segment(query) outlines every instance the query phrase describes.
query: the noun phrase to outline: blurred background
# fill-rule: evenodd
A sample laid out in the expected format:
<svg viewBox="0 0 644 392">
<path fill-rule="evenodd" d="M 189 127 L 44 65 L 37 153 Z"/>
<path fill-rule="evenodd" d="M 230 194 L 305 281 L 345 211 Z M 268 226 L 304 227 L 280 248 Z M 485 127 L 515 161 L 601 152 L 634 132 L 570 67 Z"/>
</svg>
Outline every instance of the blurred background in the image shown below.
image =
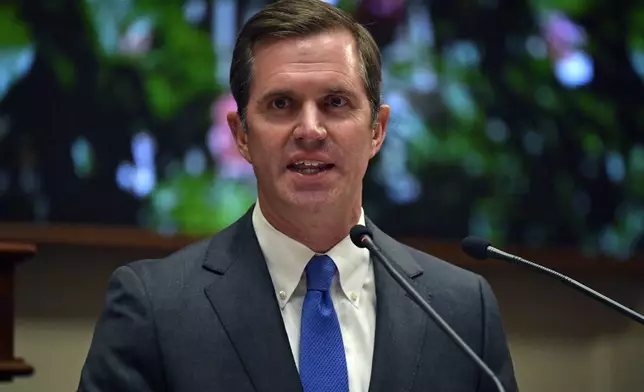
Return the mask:
<svg viewBox="0 0 644 392">
<path fill-rule="evenodd" d="M 639 325 L 550 278 L 507 263 L 471 261 L 459 251 L 458 241 L 467 234 L 483 236 L 522 255 L 560 271 L 644 314 L 644 2 L 632 0 L 449 0 L 328 0 L 351 13 L 370 30 L 382 50 L 384 79 L 383 98 L 393 111 L 385 146 L 368 170 L 363 201 L 366 212 L 382 229 L 404 242 L 482 275 L 490 282 L 498 298 L 522 392 L 641 392 L 643 383 L 644 335 Z M 253 170 L 237 153 L 225 121 L 225 112 L 237 109 L 228 89 L 228 71 L 238 27 L 269 0 L 6 0 L 0 3 L 0 267 L 4 250 L 18 241 L 37 245 L 37 255 L 15 269 L 15 285 L 10 278 L 13 268 L 0 268 L 0 341 L 15 324 L 14 354 L 35 367 L 35 374 L 0 386 L 0 390 L 12 392 L 68 392 L 76 389 L 98 315 L 103 308 L 108 279 L 116 267 L 137 259 L 160 258 L 200 236 L 211 235 L 240 217 L 256 199 Z"/>
<path fill-rule="evenodd" d="M 392 119 L 384 148 L 368 172 L 364 195 L 365 210 L 382 229 L 396 236 L 459 239 L 468 234 L 482 235 L 501 245 L 573 247 L 588 256 L 606 255 L 623 260 L 644 247 L 644 5 L 633 1 L 577 1 L 571 0 L 499 1 L 343 0 L 329 2 L 349 11 L 370 29 L 383 53 L 384 101 L 392 106 Z M 224 116 L 236 107 L 228 88 L 229 63 L 239 25 L 269 1 L 253 0 L 32 0 L 3 2 L 0 11 L 0 221 L 57 224 L 81 224 L 142 227 L 163 234 L 210 235 L 237 219 L 255 199 L 253 171 L 235 149 Z"/>
</svg>

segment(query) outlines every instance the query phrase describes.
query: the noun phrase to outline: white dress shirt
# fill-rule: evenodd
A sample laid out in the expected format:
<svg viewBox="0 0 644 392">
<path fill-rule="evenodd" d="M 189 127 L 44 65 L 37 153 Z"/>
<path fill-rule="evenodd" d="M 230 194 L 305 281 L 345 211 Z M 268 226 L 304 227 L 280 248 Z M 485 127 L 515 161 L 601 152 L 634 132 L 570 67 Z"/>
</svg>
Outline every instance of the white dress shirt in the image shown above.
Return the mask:
<svg viewBox="0 0 644 392">
<path fill-rule="evenodd" d="M 331 286 L 331 296 L 339 322 L 345 350 L 350 392 L 368 392 L 371 373 L 375 333 L 375 311 L 376 299 L 373 269 L 368 250 L 356 247 L 348 236 L 326 253 L 335 263 L 338 269 Z M 252 220 L 258 241 L 267 263 L 295 361 L 299 371 L 299 353 L 301 312 L 306 291 L 306 280 L 304 269 L 315 253 L 304 245 L 279 232 L 264 218 L 258 201 L 253 210 Z M 364 211 L 361 210 L 359 224 L 364 225 Z"/>
</svg>

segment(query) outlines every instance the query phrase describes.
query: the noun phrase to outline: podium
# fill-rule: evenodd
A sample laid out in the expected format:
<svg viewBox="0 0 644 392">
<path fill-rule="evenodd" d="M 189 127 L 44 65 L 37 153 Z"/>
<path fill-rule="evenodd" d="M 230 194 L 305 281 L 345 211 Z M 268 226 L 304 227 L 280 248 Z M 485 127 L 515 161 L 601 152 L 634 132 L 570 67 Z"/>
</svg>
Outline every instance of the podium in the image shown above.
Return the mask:
<svg viewBox="0 0 644 392">
<path fill-rule="evenodd" d="M 14 277 L 17 264 L 35 255 L 36 249 L 35 245 L 0 241 L 0 382 L 11 382 L 15 377 L 28 376 L 32 374 L 35 369 L 22 359 L 14 357 L 14 286 L 15 284 Z"/>
</svg>

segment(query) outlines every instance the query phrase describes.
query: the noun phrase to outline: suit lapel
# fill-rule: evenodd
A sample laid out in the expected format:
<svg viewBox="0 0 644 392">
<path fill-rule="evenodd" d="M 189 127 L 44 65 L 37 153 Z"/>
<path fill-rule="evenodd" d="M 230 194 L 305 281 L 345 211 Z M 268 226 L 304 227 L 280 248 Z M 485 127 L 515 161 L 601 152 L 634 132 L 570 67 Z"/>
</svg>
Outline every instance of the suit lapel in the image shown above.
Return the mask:
<svg viewBox="0 0 644 392">
<path fill-rule="evenodd" d="M 278 304 L 275 298 L 272 282 L 262 253 L 252 227 L 251 210 L 235 224 L 213 238 L 204 267 L 216 275 L 215 281 L 204 290 L 238 354 L 256 391 L 261 392 L 281 391 L 286 392 L 301 392 L 302 388 Z"/>
<path fill-rule="evenodd" d="M 420 356 L 426 334 L 427 318 L 420 308 L 410 299 L 404 291 L 377 260 L 373 260 L 376 286 L 377 307 L 375 340 L 373 364 L 369 392 L 407 391 L 411 390 L 418 370 Z M 366 225 L 371 228 L 374 234 L 374 241 L 389 258 L 398 266 L 400 271 L 411 279 L 418 277 L 423 271 L 403 245 L 395 241 L 382 232 L 368 220 Z M 429 300 L 429 294 L 427 290 L 417 286 L 421 293 L 426 293 Z"/>
</svg>

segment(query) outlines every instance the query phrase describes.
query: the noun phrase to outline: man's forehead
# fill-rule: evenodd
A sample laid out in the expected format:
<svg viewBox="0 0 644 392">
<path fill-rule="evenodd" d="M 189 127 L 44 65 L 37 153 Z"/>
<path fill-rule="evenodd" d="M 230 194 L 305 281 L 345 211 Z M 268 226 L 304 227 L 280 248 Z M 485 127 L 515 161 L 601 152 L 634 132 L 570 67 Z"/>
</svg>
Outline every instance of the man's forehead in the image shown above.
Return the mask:
<svg viewBox="0 0 644 392">
<path fill-rule="evenodd" d="M 360 66 L 353 38 L 350 34 L 339 32 L 328 32 L 328 33 L 305 37 L 287 38 L 278 40 L 258 46 L 254 51 L 253 74 L 253 87 L 260 87 L 260 90 L 300 86 L 305 86 L 312 90 L 359 90 L 361 78 Z"/>
<path fill-rule="evenodd" d="M 357 67 L 359 63 L 359 56 L 355 39 L 350 32 L 343 30 L 331 30 L 303 36 L 272 38 L 261 40 L 252 47 L 253 65 L 257 65 L 258 61 L 263 66 L 278 66 L 287 63 L 300 63 L 303 67 L 308 63 L 333 63 L 350 67 Z"/>
<path fill-rule="evenodd" d="M 261 38 L 253 44 L 251 50 L 254 52 L 273 45 L 288 46 L 286 45 L 305 47 L 310 46 L 310 43 L 314 41 L 322 42 L 327 41 L 336 43 L 341 42 L 345 45 L 350 45 L 355 48 L 357 44 L 354 36 L 349 30 L 342 28 L 329 28 L 318 32 L 307 34 L 288 34 L 280 36 L 273 36 L 269 35 Z"/>
</svg>

